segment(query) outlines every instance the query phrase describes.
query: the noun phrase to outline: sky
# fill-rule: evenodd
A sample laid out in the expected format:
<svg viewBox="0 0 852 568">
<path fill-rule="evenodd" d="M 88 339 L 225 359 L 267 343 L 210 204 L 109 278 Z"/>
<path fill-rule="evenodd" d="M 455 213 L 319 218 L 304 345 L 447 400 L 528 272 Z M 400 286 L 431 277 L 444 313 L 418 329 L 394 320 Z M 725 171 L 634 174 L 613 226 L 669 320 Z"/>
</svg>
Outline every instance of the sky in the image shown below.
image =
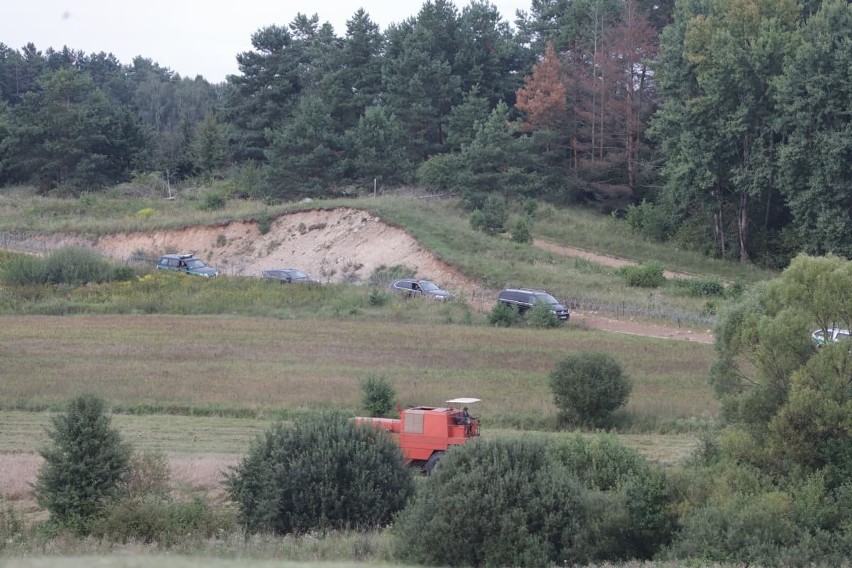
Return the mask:
<svg viewBox="0 0 852 568">
<path fill-rule="evenodd" d="M 318 14 L 321 23 L 331 22 L 337 36 L 344 37 L 347 22 L 359 8 L 363 8 L 383 32 L 389 25 L 417 15 L 424 2 L 419 0 L 161 0 L 4 0 L 0 12 L 0 43 L 18 51 L 31 41 L 42 53 L 49 48 L 60 50 L 65 46 L 88 54 L 102 52 L 111 53 L 123 64 L 128 65 L 139 55 L 186 77 L 194 78 L 199 74 L 212 83 L 223 82 L 228 74 L 238 74 L 236 54 L 252 50 L 251 35 L 259 29 L 272 25 L 287 26 L 299 12 L 308 15 Z M 516 10 L 529 10 L 530 0 L 490 0 L 506 22 L 514 23 Z M 470 0 L 454 0 L 460 11 Z"/>
</svg>

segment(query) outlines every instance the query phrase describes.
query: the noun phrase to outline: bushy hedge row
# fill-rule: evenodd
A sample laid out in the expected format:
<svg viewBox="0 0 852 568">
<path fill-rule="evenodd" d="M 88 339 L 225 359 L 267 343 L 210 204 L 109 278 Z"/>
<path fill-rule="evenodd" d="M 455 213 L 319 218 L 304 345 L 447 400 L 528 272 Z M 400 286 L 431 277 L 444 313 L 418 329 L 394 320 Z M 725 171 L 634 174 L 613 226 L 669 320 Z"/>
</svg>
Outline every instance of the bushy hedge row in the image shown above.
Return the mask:
<svg viewBox="0 0 852 568">
<path fill-rule="evenodd" d="M 398 517 L 393 529 L 397 545 L 397 554 L 404 560 L 433 565 L 462 566 L 543 566 L 650 557 L 669 537 L 671 521 L 666 511 L 667 498 L 664 479 L 652 472 L 640 458 L 612 441 L 603 443 L 587 442 L 579 436 L 563 446 L 555 447 L 540 439 L 482 441 L 451 449 L 433 473 L 422 485 L 415 499 Z M 595 462 L 607 473 L 598 477 Z"/>
</svg>

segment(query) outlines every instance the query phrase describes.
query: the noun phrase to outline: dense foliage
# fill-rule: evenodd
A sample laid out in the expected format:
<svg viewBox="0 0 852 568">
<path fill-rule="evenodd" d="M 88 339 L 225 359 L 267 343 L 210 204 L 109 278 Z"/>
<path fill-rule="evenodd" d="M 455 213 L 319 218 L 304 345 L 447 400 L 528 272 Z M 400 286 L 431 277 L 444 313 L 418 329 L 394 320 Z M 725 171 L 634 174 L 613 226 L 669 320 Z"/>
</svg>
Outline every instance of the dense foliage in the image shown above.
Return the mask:
<svg viewBox="0 0 852 568">
<path fill-rule="evenodd" d="M 398 517 L 393 529 L 400 557 L 406 560 L 433 565 L 452 566 L 547 566 L 555 564 L 581 564 L 593 561 L 650 557 L 669 535 L 671 525 L 666 510 L 667 499 L 664 480 L 652 472 L 639 456 L 609 439 L 589 439 L 578 436 L 563 444 L 551 445 L 539 439 L 483 441 L 454 448 L 446 454 L 431 476 L 422 483 L 415 499 Z"/>
<path fill-rule="evenodd" d="M 271 532 L 282 534 L 334 529 L 371 529 L 385 525 L 397 511 L 403 507 L 414 490 L 412 474 L 406 467 L 399 447 L 385 433 L 369 426 L 356 426 L 340 414 L 328 413 L 297 421 L 293 426 L 277 423 L 252 445 L 247 456 L 227 475 L 226 484 L 230 497 L 238 505 L 240 522 L 248 532 Z"/>
<path fill-rule="evenodd" d="M 130 448 L 112 426 L 102 400 L 92 395 L 81 395 L 70 401 L 65 412 L 52 418 L 52 426 L 48 431 L 49 445 L 40 452 L 45 461 L 39 470 L 34 492 L 39 504 L 50 512 L 51 520 L 62 526 L 84 533 L 90 530 L 90 524 L 107 510 L 107 505 L 117 497 L 122 486 L 130 478 Z"/>
<path fill-rule="evenodd" d="M 575 425 L 602 426 L 607 424 L 613 411 L 623 406 L 627 403 L 632 387 L 630 380 L 624 373 L 620 364 L 610 354 L 599 352 L 583 352 L 567 356 L 558 362 L 550 374 L 550 385 L 556 406 L 560 409 L 560 418 L 568 424 Z"/>
<path fill-rule="evenodd" d="M 426 0 L 416 14 L 381 31 L 362 8 L 348 20 L 342 36 L 316 16 L 297 15 L 288 25 L 269 25 L 252 34 L 252 50 L 236 54 L 240 72 L 218 85 L 182 77 L 139 56 L 126 66 L 111 55 L 0 46 L 0 185 L 25 184 L 76 195 L 144 176 L 166 194 L 175 180 L 231 177 L 233 194 L 274 200 L 370 192 L 416 182 L 435 191 L 460 193 L 476 210 L 489 195 L 508 200 L 536 197 L 559 203 L 586 201 L 607 210 L 641 207 L 628 216 L 631 226 L 648 236 L 714 255 L 782 267 L 799 251 L 850 255 L 850 118 L 847 111 L 852 91 L 849 70 L 852 7 L 840 0 L 810 3 L 776 0 L 645 3 L 639 0 L 593 0 L 589 3 L 535 2 L 510 25 L 491 3 L 475 2 L 459 10 L 451 0 Z M 486 230 L 501 230 L 480 215 L 475 219 Z"/>
<path fill-rule="evenodd" d="M 852 555 L 852 518 L 849 507 L 852 484 L 852 360 L 847 341 L 816 347 L 809 335 L 814 328 L 849 327 L 852 322 L 852 307 L 847 293 L 852 283 L 852 263 L 837 257 L 798 256 L 782 276 L 748 292 L 722 316 L 716 330 L 718 359 L 713 369 L 713 384 L 722 403 L 723 428 L 697 468 L 680 484 L 681 502 L 686 507 L 681 530 L 669 553 L 676 557 L 692 556 L 698 551 L 709 560 L 792 565 L 838 565 Z"/>
</svg>

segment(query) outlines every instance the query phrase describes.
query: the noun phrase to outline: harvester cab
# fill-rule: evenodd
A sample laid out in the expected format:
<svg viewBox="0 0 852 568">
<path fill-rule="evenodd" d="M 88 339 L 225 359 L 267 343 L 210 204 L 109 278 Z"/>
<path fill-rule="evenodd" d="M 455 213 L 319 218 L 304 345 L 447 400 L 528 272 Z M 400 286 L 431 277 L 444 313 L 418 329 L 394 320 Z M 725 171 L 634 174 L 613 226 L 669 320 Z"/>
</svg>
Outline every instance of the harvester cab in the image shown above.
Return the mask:
<svg viewBox="0 0 852 568">
<path fill-rule="evenodd" d="M 475 398 L 457 398 L 445 401 L 447 407 L 422 406 L 400 409 L 400 419 L 359 417 L 354 419 L 356 423 L 369 425 L 388 431 L 399 445 L 408 464 L 419 468 L 428 474 L 432 471 L 449 446 L 465 444 L 480 433 L 480 420 L 470 414 L 469 407 L 480 400 Z"/>
</svg>

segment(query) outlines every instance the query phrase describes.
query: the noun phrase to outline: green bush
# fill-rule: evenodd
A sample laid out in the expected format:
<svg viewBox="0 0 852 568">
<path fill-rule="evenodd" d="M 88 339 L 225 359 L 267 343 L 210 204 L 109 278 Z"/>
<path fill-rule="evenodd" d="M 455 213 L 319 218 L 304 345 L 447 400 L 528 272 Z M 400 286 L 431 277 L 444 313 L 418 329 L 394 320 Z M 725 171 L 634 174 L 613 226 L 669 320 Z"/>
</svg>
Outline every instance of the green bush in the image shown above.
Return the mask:
<svg viewBox="0 0 852 568">
<path fill-rule="evenodd" d="M 488 319 L 489 323 L 497 327 L 510 327 L 516 322 L 519 316 L 517 308 L 513 306 L 508 305 L 498 301 L 494 306 L 489 314 Z"/>
<path fill-rule="evenodd" d="M 368 280 L 368 284 L 375 287 L 387 287 L 394 281 L 405 278 L 413 278 L 417 271 L 402 265 L 396 265 L 389 267 L 381 265 L 373 271 Z"/>
<path fill-rule="evenodd" d="M 654 520 L 659 513 L 666 517 L 667 501 L 657 499 L 659 492 L 653 491 L 654 499 L 641 500 L 633 510 L 627 500 L 636 496 L 630 481 L 651 470 L 640 460 L 635 470 L 625 470 L 613 489 L 605 491 L 587 486 L 563 461 L 562 456 L 552 455 L 549 444 L 539 437 L 512 440 L 478 441 L 449 450 L 432 475 L 423 481 L 414 500 L 398 517 L 391 530 L 397 554 L 403 561 L 434 565 L 461 566 L 541 566 L 585 564 L 591 562 L 651 556 L 666 539 L 666 526 L 660 526 L 660 536 L 653 534 Z M 648 548 L 637 548 L 636 543 L 644 537 L 649 539 Z M 595 464 L 584 463 L 575 469 L 590 470 Z M 577 463 L 591 454 L 576 457 Z"/>
<path fill-rule="evenodd" d="M 560 320 L 553 312 L 551 305 L 543 302 L 536 302 L 526 315 L 526 321 L 532 327 L 541 329 L 546 328 L 552 328 L 560 326 Z"/>
<path fill-rule="evenodd" d="M 633 287 L 652 288 L 656 288 L 665 283 L 664 269 L 662 265 L 652 262 L 648 262 L 638 266 L 627 265 L 623 266 L 618 270 L 618 274 L 622 277 L 627 285 Z"/>
<path fill-rule="evenodd" d="M 229 495 L 239 508 L 239 521 L 248 532 L 268 531 L 281 534 L 333 529 L 370 529 L 387 524 L 395 513 L 401 509 L 414 491 L 413 475 L 404 464 L 400 448 L 385 433 L 372 427 L 355 425 L 339 414 L 327 413 L 299 420 L 291 427 L 278 422 L 253 443 L 247 456 L 227 474 L 225 484 Z"/>
<path fill-rule="evenodd" d="M 126 499 L 109 508 L 104 517 L 93 523 L 92 534 L 115 542 L 126 543 L 130 541 L 148 544 L 155 543 L 161 547 L 169 547 L 186 541 L 190 538 L 207 539 L 224 532 L 230 532 L 236 527 L 233 518 L 224 512 L 214 510 L 205 501 L 198 499 L 188 502 L 176 502 L 151 495 L 140 499 Z"/>
<path fill-rule="evenodd" d="M 12 543 L 22 535 L 24 527 L 20 516 L 10 504 L 5 501 L 1 494 L 0 497 L 0 551 L 3 551 L 6 546 Z"/>
<path fill-rule="evenodd" d="M 433 474 L 424 480 L 416 498 L 398 517 L 392 529 L 398 557 L 406 561 L 425 564 L 453 566 L 546 566 L 554 559 L 569 560 L 570 537 L 580 532 L 587 515 L 582 488 L 578 482 L 554 468 L 548 468 L 544 443 L 539 440 L 500 440 L 491 442 L 479 441 L 449 450 Z"/>
<path fill-rule="evenodd" d="M 261 235 L 264 235 L 270 232 L 272 225 L 273 220 L 268 211 L 263 211 L 259 216 L 257 220 L 258 224 L 258 230 Z"/>
<path fill-rule="evenodd" d="M 390 293 L 375 287 L 370 289 L 368 296 L 368 301 L 371 306 L 382 306 L 388 303 L 390 299 Z"/>
<path fill-rule="evenodd" d="M 126 267 L 118 267 L 92 250 L 76 247 L 66 247 L 53 252 L 45 258 L 22 255 L 12 258 L 5 266 L 2 273 L 2 281 L 9 285 L 25 286 L 30 285 L 56 284 L 81 285 L 89 283 L 100 283 L 118 280 L 129 280 L 133 275 L 132 270 Z"/>
<path fill-rule="evenodd" d="M 623 506 L 628 523 L 623 532 L 623 538 L 618 546 L 621 556 L 648 559 L 670 541 L 674 527 L 674 519 L 668 509 L 671 498 L 668 484 L 662 473 L 652 469 L 636 450 L 625 447 L 611 434 L 592 436 L 576 435 L 550 442 L 549 456 L 567 470 L 590 490 L 615 492 Z"/>
<path fill-rule="evenodd" d="M 39 470 L 34 488 L 34 493 L 39 504 L 50 512 L 52 521 L 82 533 L 87 532 L 90 523 L 103 513 L 105 506 L 117 497 L 120 487 L 128 481 L 130 474 L 130 448 L 122 439 L 118 431 L 112 427 L 101 399 L 91 395 L 82 395 L 71 400 L 66 411 L 52 418 L 48 434 L 50 445 L 40 452 L 45 461 Z"/>
<path fill-rule="evenodd" d="M 511 237 L 514 242 L 522 244 L 529 244 L 533 242 L 533 237 L 531 232 L 530 223 L 527 219 L 521 218 L 514 223 Z"/>
<path fill-rule="evenodd" d="M 550 375 L 550 387 L 554 397 L 554 401 L 560 412 L 560 418 L 569 425 L 602 426 L 608 423 L 611 413 L 627 403 L 632 387 L 629 379 L 625 376 L 619 363 L 608 354 L 599 352 L 585 352 L 567 356 L 556 364 Z"/>
<path fill-rule="evenodd" d="M 386 377 L 370 375 L 360 384 L 363 392 L 362 404 L 364 409 L 370 416 L 379 417 L 388 415 L 394 409 L 396 395 L 395 390 Z"/>
<path fill-rule="evenodd" d="M 208 211 L 224 209 L 227 203 L 227 200 L 225 196 L 219 193 L 213 192 L 209 192 L 204 194 L 200 205 L 200 209 Z"/>
<path fill-rule="evenodd" d="M 696 278 L 688 281 L 691 295 L 697 297 L 725 297 L 725 288 L 721 281 L 717 278 Z"/>
<path fill-rule="evenodd" d="M 505 226 L 508 220 L 508 210 L 505 201 L 498 197 L 493 195 L 489 195 L 485 199 L 482 205 L 481 209 L 476 209 L 472 214 L 470 220 L 471 228 L 490 234 L 500 233 L 505 231 Z"/>
<path fill-rule="evenodd" d="M 626 217 L 626 222 L 633 231 L 651 240 L 662 242 L 668 239 L 672 231 L 672 216 L 660 207 L 643 200 L 641 204 L 628 206 Z"/>
</svg>

